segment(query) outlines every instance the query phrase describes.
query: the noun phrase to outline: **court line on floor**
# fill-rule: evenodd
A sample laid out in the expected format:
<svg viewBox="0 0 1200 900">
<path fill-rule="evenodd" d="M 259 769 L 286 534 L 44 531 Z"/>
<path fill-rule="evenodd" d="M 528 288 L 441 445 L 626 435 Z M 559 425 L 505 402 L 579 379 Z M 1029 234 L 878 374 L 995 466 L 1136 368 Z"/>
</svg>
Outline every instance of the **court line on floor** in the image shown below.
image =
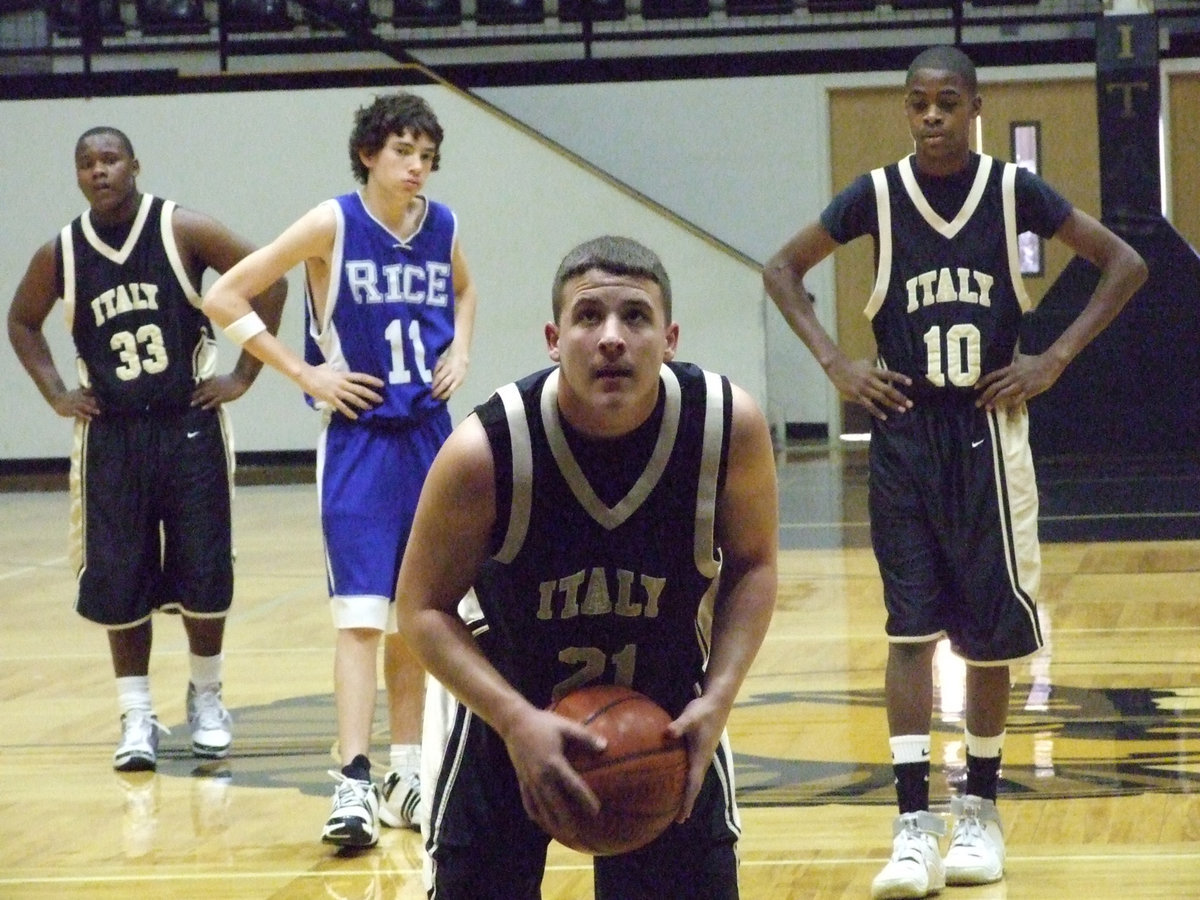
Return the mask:
<svg viewBox="0 0 1200 900">
<path fill-rule="evenodd" d="M 242 879 L 298 879 L 364 877 L 384 875 L 419 876 L 421 869 L 381 866 L 368 868 L 331 868 L 320 870 L 298 870 L 155 873 L 110 875 L 95 873 L 67 876 L 0 877 L 0 886 L 33 885 L 61 885 L 87 883 L 132 884 L 141 882 L 164 883 L 187 881 L 226 881 Z M 1125 861 L 1154 862 L 1173 862 L 1200 861 L 1200 851 L 1194 852 L 1166 853 L 1162 852 L 1064 854 L 1060 852 L 1026 856 L 1009 853 L 1006 858 L 1008 865 L 1018 867 L 1025 864 Z M 881 861 L 879 855 L 853 857 L 741 859 L 741 867 L 801 866 L 825 868 L 872 865 Z M 546 872 L 591 871 L 590 861 L 570 864 L 547 864 Z"/>
<path fill-rule="evenodd" d="M 0 580 L 24 576 L 33 573 L 44 571 L 45 569 L 57 567 L 67 563 L 68 558 L 65 554 L 57 557 L 30 565 L 4 573 L 0 573 Z"/>
<path fill-rule="evenodd" d="M 1185 634 L 1195 631 L 1200 632 L 1200 623 L 1193 625 L 1182 624 L 1178 625 L 1130 627 L 1123 626 L 1111 627 L 1071 627 L 1059 626 L 1054 628 L 1054 635 L 1060 636 L 1071 635 L 1102 635 L 1139 633 L 1144 634 Z M 827 643 L 833 640 L 864 641 L 869 640 L 882 640 L 886 637 L 881 631 L 866 631 L 850 632 L 831 628 L 823 631 L 817 631 L 801 634 L 778 634 L 769 632 L 764 638 L 764 642 L 815 643 Z M 1157 664 L 1160 660 L 1130 660 L 1122 664 Z M 1025 660 L 1026 663 L 1039 657 L 1035 656 Z"/>
</svg>

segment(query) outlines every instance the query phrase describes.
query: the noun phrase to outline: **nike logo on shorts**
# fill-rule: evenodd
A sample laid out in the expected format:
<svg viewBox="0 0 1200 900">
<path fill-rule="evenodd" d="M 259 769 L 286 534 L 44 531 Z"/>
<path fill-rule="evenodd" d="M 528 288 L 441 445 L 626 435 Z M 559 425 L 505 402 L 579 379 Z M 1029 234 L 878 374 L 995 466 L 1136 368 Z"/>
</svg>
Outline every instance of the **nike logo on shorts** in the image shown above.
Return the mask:
<svg viewBox="0 0 1200 900">
<path fill-rule="evenodd" d="M 187 438 L 192 439 L 199 435 L 201 431 L 192 431 L 187 433 Z"/>
</svg>

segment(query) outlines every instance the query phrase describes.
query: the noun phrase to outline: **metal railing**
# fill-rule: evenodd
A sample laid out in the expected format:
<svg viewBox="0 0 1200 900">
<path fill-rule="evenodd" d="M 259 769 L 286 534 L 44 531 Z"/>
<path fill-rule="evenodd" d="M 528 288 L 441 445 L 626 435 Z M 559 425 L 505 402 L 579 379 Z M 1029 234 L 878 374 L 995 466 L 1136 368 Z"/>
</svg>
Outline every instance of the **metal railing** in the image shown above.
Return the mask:
<svg viewBox="0 0 1200 900">
<path fill-rule="evenodd" d="M 226 71 L 231 57 L 372 50 L 403 60 L 438 56 L 480 62 L 661 54 L 734 52 L 748 48 L 779 52 L 912 44 L 912 35 L 932 29 L 954 42 L 1091 39 L 1094 20 L 1103 13 L 1102 0 L 679 0 L 179 0 L 0 0 L 0 74 L 73 71 L 91 72 L 99 59 L 112 56 L 152 58 L 169 53 L 214 54 L 219 71 Z M 1200 0 L 1160 0 L 1156 12 L 1168 43 L 1176 34 L 1193 43 L 1200 32 Z"/>
</svg>

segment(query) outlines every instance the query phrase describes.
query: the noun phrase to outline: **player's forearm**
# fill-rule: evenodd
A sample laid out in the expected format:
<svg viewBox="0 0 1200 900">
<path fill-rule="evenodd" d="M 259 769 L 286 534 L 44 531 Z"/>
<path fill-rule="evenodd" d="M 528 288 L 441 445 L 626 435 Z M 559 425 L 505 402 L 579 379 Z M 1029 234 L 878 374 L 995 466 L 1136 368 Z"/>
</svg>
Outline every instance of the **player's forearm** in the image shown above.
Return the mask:
<svg viewBox="0 0 1200 900">
<path fill-rule="evenodd" d="M 530 704 L 495 668 L 482 653 L 470 632 L 457 615 L 449 612 L 428 609 L 405 613 L 399 607 L 400 629 L 420 663 L 459 700 L 504 737 L 511 731 L 512 723 L 530 709 Z"/>
<path fill-rule="evenodd" d="M 774 611 L 777 588 L 777 568 L 771 564 L 762 564 L 744 572 L 727 592 L 723 590 L 718 598 L 714 614 L 711 654 L 704 678 L 703 691 L 731 709 L 743 682 L 765 638 Z"/>
<path fill-rule="evenodd" d="M 32 330 L 19 323 L 15 323 L 10 320 L 8 329 L 11 344 L 17 357 L 48 404 L 54 407 L 56 402 L 68 390 L 55 364 L 47 342 L 41 330 Z"/>
<path fill-rule="evenodd" d="M 280 278 L 264 291 L 249 300 L 249 304 L 253 311 L 258 314 L 271 334 L 276 335 L 280 326 L 287 293 L 287 280 Z"/>
<path fill-rule="evenodd" d="M 308 389 L 303 377 L 306 371 L 312 368 L 298 354 L 268 331 L 263 331 L 243 343 L 243 351 L 260 361 L 260 365 L 265 363 L 304 389 Z"/>
<path fill-rule="evenodd" d="M 469 353 L 472 340 L 476 316 L 477 300 L 476 293 L 473 286 L 463 292 L 455 301 L 455 331 L 450 350 L 465 360 L 469 360 Z"/>
<path fill-rule="evenodd" d="M 1082 311 L 1046 351 L 1063 369 L 1114 320 L 1132 296 L 1146 280 L 1147 269 L 1142 257 L 1126 245 L 1122 244 L 1123 249 L 1104 265 L 1092 296 Z"/>
<path fill-rule="evenodd" d="M 843 354 L 818 320 L 812 296 L 803 285 L 802 277 L 788 264 L 773 259 L 763 271 L 763 280 L 766 291 L 790 328 L 803 342 L 824 370 L 828 371 L 831 365 Z"/>
<path fill-rule="evenodd" d="M 804 279 L 812 268 L 835 251 L 839 245 L 819 222 L 813 222 L 801 229 L 766 262 L 762 275 L 764 288 L 784 317 L 790 327 L 805 344 L 827 374 L 831 367 L 843 354 L 821 325 L 816 315 L 814 299 L 804 285 Z"/>
<path fill-rule="evenodd" d="M 265 363 L 302 387 L 301 375 L 306 366 L 305 362 L 273 334 L 272 324 L 278 329 L 278 317 L 272 323 L 261 317 L 252 306 L 250 299 L 228 282 L 229 273 L 225 273 L 203 297 L 202 311 L 233 341 L 241 346 L 244 356 L 251 356 L 261 364 Z M 257 317 L 258 323 L 251 321 Z"/>
<path fill-rule="evenodd" d="M 249 311 L 259 316 L 270 335 L 276 335 L 280 325 L 284 303 L 286 298 L 286 280 L 280 279 L 265 291 L 248 301 Z M 247 386 L 252 384 L 262 369 L 264 361 L 243 347 L 232 374 Z"/>
<path fill-rule="evenodd" d="M 239 355 L 231 375 L 248 387 L 255 381 L 263 366 L 263 362 L 244 349 Z"/>
</svg>

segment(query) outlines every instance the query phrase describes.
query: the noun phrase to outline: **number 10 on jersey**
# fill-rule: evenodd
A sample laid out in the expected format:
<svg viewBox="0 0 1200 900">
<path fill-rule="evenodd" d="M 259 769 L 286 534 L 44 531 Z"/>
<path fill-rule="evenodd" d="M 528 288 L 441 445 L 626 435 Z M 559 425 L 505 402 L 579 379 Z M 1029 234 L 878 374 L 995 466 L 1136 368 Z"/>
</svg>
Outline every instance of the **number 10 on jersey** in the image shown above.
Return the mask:
<svg viewBox="0 0 1200 900">
<path fill-rule="evenodd" d="M 957 323 L 946 330 L 944 340 L 941 326 L 935 325 L 929 328 L 923 336 L 927 359 L 926 378 L 937 387 L 945 387 L 947 382 L 956 387 L 969 387 L 977 382 L 981 374 L 981 357 L 980 334 L 976 326 L 969 323 Z"/>
</svg>

